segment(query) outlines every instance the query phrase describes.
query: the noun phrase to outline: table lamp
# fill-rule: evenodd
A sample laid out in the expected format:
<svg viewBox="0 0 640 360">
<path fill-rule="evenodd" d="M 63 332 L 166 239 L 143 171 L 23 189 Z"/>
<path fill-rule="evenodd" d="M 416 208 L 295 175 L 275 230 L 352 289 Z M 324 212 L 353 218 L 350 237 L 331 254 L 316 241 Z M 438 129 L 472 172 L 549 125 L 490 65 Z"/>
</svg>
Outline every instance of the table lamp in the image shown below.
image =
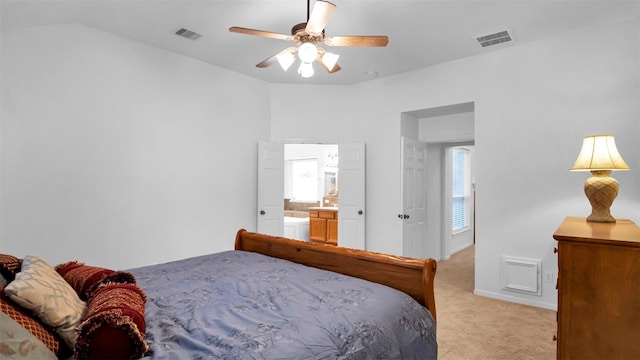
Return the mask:
<svg viewBox="0 0 640 360">
<path fill-rule="evenodd" d="M 584 137 L 582 147 L 577 159 L 571 171 L 591 171 L 593 176 L 587 179 L 584 184 L 584 191 L 592 207 L 592 212 L 587 218 L 588 222 L 610 223 L 617 222 L 610 212 L 610 207 L 618 194 L 619 186 L 618 182 L 613 178 L 609 176 L 612 171 L 623 170 L 629 170 L 629 167 L 622 158 L 616 147 L 613 135 L 595 135 Z"/>
</svg>

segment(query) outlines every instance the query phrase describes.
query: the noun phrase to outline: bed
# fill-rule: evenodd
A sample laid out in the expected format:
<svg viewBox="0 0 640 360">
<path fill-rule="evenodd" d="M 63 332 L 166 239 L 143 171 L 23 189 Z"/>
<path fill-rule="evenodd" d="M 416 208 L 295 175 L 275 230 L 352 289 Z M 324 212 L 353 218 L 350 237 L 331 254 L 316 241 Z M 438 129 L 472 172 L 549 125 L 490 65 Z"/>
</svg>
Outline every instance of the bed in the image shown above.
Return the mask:
<svg viewBox="0 0 640 360">
<path fill-rule="evenodd" d="M 118 302 L 119 321 L 113 320 L 113 310 L 105 326 L 105 318 L 89 327 L 86 319 L 82 323 L 75 356 L 79 358 L 121 357 L 163 359 L 437 359 L 435 296 L 432 289 L 437 263 L 432 259 L 420 260 L 311 243 L 239 230 L 236 236 L 234 250 L 132 269 L 122 272 L 108 273 L 113 277 L 131 273 L 136 283 L 104 283 L 91 289 L 86 317 L 90 319 L 114 305 L 107 302 Z M 101 292 L 109 291 L 110 287 L 118 288 L 121 293 L 103 297 L 104 303 L 100 303 Z M 129 341 L 128 345 L 115 350 L 115 344 Z"/>
</svg>

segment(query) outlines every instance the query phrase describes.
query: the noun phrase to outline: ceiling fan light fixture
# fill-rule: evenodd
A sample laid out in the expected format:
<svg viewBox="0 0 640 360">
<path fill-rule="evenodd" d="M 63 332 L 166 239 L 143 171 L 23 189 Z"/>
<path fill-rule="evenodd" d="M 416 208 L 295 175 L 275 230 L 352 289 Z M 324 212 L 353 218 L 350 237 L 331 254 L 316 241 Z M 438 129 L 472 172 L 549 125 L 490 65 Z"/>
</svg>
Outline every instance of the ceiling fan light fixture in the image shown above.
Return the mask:
<svg viewBox="0 0 640 360">
<path fill-rule="evenodd" d="M 316 46 L 314 44 L 307 42 L 308 43 L 303 43 L 298 49 L 298 56 L 303 63 L 312 63 L 316 58 L 318 54 L 318 50 Z"/>
<path fill-rule="evenodd" d="M 229 28 L 230 32 L 264 37 L 289 41 L 293 41 L 296 45 L 278 53 L 257 64 L 257 68 L 265 68 L 272 65 L 277 61 L 285 72 L 294 63 L 297 56 L 301 61 L 297 73 L 303 77 L 310 77 L 314 75 L 313 62 L 317 61 L 321 67 L 331 74 L 341 70 L 341 66 L 337 63 L 339 55 L 327 53 L 323 47 L 318 48 L 315 44 L 332 46 L 349 47 L 361 46 L 366 47 L 382 47 L 388 45 L 388 36 L 339 36 L 325 37 L 325 28 L 336 9 L 336 5 L 326 0 L 314 0 L 315 6 L 310 13 L 310 0 L 307 0 L 307 22 L 294 25 L 291 29 L 291 34 L 285 34 L 234 26 Z"/>
<path fill-rule="evenodd" d="M 326 51 L 322 57 L 322 61 L 329 71 L 333 70 L 340 56 Z"/>
<path fill-rule="evenodd" d="M 288 50 L 277 55 L 276 58 L 278 62 L 284 71 L 286 72 L 291 65 L 295 62 L 295 56 L 293 52 Z"/>
<path fill-rule="evenodd" d="M 312 77 L 314 75 L 314 71 L 312 63 L 308 62 L 302 62 L 299 67 L 298 69 L 298 73 L 301 77 L 308 78 Z"/>
</svg>

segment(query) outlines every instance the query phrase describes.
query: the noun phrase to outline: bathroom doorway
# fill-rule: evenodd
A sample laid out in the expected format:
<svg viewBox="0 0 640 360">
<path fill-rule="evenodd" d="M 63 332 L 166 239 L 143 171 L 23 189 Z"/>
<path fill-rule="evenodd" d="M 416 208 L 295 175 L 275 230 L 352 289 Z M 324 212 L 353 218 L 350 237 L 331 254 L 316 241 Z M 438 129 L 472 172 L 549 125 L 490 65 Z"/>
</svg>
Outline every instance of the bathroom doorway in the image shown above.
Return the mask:
<svg viewBox="0 0 640 360">
<path fill-rule="evenodd" d="M 309 241 L 309 209 L 320 207 L 337 207 L 339 193 L 338 170 L 338 144 L 284 144 L 284 215 L 283 219 L 284 227 L 283 235 L 288 238 Z"/>
<path fill-rule="evenodd" d="M 322 177 L 318 178 L 323 184 L 318 186 L 319 191 L 324 192 L 324 178 L 329 179 L 329 184 L 326 188 L 331 191 L 331 179 L 335 178 L 335 192 L 338 205 L 334 210 L 339 211 L 338 219 L 338 245 L 345 247 L 357 249 L 365 249 L 365 147 L 364 143 L 345 143 L 337 145 L 340 155 L 338 159 L 338 168 L 326 170 L 327 175 L 322 171 Z M 284 236 L 284 210 L 285 188 L 284 151 L 285 143 L 279 142 L 262 141 L 258 142 L 258 193 L 257 216 L 257 232 L 279 236 Z M 331 200 L 322 196 L 323 204 L 332 205 Z M 329 173 L 336 172 L 335 177 Z M 297 143 L 286 143 L 302 145 Z"/>
</svg>

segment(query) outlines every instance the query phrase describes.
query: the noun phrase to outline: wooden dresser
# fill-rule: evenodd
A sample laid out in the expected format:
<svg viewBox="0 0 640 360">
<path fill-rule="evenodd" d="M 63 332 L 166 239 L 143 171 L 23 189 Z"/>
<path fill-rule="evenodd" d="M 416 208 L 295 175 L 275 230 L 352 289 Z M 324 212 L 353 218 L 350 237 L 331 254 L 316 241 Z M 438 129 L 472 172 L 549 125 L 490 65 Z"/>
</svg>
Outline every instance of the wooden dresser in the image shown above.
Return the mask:
<svg viewBox="0 0 640 360">
<path fill-rule="evenodd" d="M 558 306 L 557 359 L 613 359 L 617 360 L 632 359 L 640 359 L 640 228 L 632 221 L 619 219 L 614 223 L 592 223 L 581 217 L 567 217 L 552 237 L 558 241 Z"/>
<path fill-rule="evenodd" d="M 338 209 L 329 207 L 313 207 L 309 209 L 309 241 L 324 243 L 326 244 L 337 245 L 338 239 Z"/>
</svg>

